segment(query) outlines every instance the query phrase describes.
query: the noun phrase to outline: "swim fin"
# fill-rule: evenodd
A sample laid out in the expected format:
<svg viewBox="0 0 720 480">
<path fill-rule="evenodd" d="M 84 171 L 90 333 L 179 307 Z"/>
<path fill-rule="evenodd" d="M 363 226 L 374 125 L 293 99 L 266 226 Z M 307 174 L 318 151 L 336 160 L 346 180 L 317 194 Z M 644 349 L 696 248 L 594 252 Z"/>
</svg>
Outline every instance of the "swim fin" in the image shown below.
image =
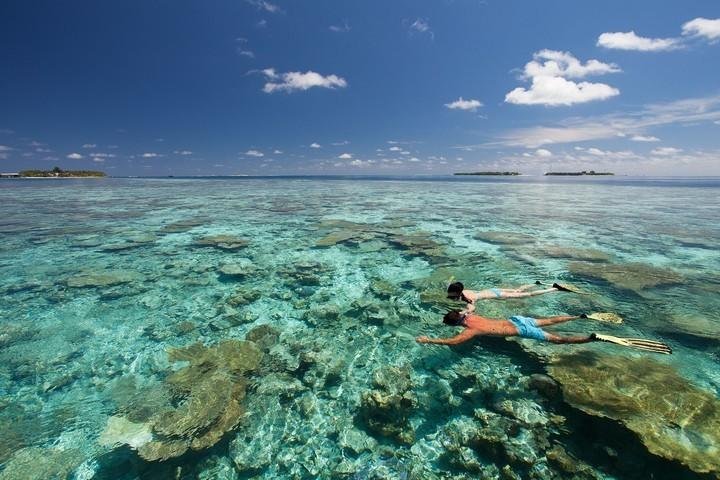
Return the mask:
<svg viewBox="0 0 720 480">
<path fill-rule="evenodd" d="M 589 293 L 582 290 L 575 286 L 571 284 L 565 283 L 562 284 L 558 283 L 553 283 L 552 287 L 557 289 L 557 290 L 574 293 L 588 295 Z"/>
<path fill-rule="evenodd" d="M 614 313 L 606 312 L 592 312 L 594 313 L 587 314 L 586 318 L 593 320 L 609 323 L 613 323 L 618 324 L 622 323 L 623 321 L 622 317 Z"/>
<path fill-rule="evenodd" d="M 602 334 L 593 334 L 594 339 L 600 341 L 612 343 L 619 345 L 662 354 L 672 354 L 672 350 L 671 347 L 664 343 L 651 340 L 635 338 L 625 338 Z"/>
</svg>

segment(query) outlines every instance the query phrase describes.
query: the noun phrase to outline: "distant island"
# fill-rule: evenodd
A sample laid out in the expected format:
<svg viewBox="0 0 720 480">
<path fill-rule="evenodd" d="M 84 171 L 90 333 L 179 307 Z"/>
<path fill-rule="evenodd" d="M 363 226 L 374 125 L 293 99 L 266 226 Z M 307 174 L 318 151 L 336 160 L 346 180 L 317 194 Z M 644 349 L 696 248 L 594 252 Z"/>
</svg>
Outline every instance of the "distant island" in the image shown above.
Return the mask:
<svg viewBox="0 0 720 480">
<path fill-rule="evenodd" d="M 19 177 L 44 178 L 46 177 L 51 178 L 55 177 L 59 178 L 92 177 L 106 177 L 105 173 L 101 171 L 83 170 L 64 170 L 56 167 L 51 170 L 24 170 L 19 172 Z"/>
<path fill-rule="evenodd" d="M 518 172 L 512 172 L 508 171 L 502 172 L 482 171 L 484 172 L 462 172 L 454 173 L 454 175 L 477 175 L 498 176 L 516 176 L 521 174 Z"/>
<path fill-rule="evenodd" d="M 593 170 L 589 171 L 573 172 L 548 172 L 544 174 L 547 176 L 582 176 L 586 175 L 593 176 L 611 176 L 615 174 L 611 172 L 596 172 Z"/>
</svg>

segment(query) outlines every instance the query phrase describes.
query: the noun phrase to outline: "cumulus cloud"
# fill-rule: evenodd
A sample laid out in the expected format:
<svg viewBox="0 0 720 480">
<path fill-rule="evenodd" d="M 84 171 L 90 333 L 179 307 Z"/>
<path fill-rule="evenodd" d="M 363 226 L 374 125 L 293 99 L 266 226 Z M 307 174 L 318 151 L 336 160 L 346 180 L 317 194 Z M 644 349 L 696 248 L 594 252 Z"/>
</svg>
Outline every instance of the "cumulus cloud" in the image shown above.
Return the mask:
<svg viewBox="0 0 720 480">
<path fill-rule="evenodd" d="M 402 148 L 395 146 L 388 148 L 389 151 L 397 152 L 402 151 Z"/>
<path fill-rule="evenodd" d="M 95 144 L 91 144 L 87 143 L 82 145 L 82 148 L 87 149 L 92 149 L 97 147 L 97 145 Z"/>
<path fill-rule="evenodd" d="M 338 158 L 343 159 L 350 159 L 352 158 L 352 154 L 346 153 L 344 153 L 340 155 L 339 154 Z"/>
<path fill-rule="evenodd" d="M 194 154 L 193 153 L 193 152 L 189 150 L 175 150 L 174 153 L 180 155 L 185 156 Z"/>
<path fill-rule="evenodd" d="M 257 150 L 252 149 L 247 151 L 244 154 L 251 157 L 264 157 L 264 153 L 261 152 Z"/>
<path fill-rule="evenodd" d="M 143 158 L 153 158 L 161 156 L 157 153 L 149 152 L 148 153 L 144 153 L 140 156 Z"/>
<path fill-rule="evenodd" d="M 476 111 L 478 108 L 484 106 L 481 102 L 475 99 L 465 100 L 461 97 L 458 98 L 460 99 L 444 105 L 449 109 L 457 109 L 467 111 Z"/>
<path fill-rule="evenodd" d="M 609 32 L 603 33 L 598 37 L 597 45 L 605 48 L 612 49 L 640 51 L 667 51 L 679 48 L 679 40 L 671 38 L 649 38 L 637 36 L 633 30 L 629 32 Z"/>
<path fill-rule="evenodd" d="M 273 154 L 281 154 L 284 152 L 282 151 L 277 149 L 273 151 Z"/>
<path fill-rule="evenodd" d="M 321 145 L 317 143 L 315 143 L 315 142 L 311 144 L 310 147 L 311 148 L 317 149 L 321 148 Z"/>
<path fill-rule="evenodd" d="M 635 135 L 630 138 L 631 141 L 642 142 L 657 142 L 661 140 L 659 138 L 654 136 Z"/>
<path fill-rule="evenodd" d="M 7 146 L 1 145 L 0 146 L 0 152 L 7 151 L 8 151 L 12 150 L 12 148 Z"/>
<path fill-rule="evenodd" d="M 708 19 L 700 17 L 692 20 L 682 25 L 682 35 L 701 37 L 711 41 L 717 41 L 720 37 L 720 19 Z"/>
<path fill-rule="evenodd" d="M 82 155 L 78 153 L 71 153 L 66 156 L 66 158 L 75 160 L 84 158 L 83 155 Z"/>
<path fill-rule="evenodd" d="M 661 147 L 659 148 L 653 149 L 651 152 L 652 155 L 663 156 L 668 156 L 677 154 L 683 151 L 682 150 L 682 149 L 671 147 Z"/>
<path fill-rule="evenodd" d="M 604 156 L 608 153 L 600 149 L 593 147 L 586 149 L 586 152 L 591 155 L 598 156 Z"/>
<path fill-rule="evenodd" d="M 552 152 L 546 149 L 538 149 L 535 151 L 535 155 L 539 157 L 543 157 L 545 158 L 550 157 L 552 156 Z"/>
<path fill-rule="evenodd" d="M 543 50 L 534 54 L 533 60 L 525 65 L 522 78 L 531 81 L 530 89 L 519 87 L 506 94 L 505 101 L 509 103 L 527 105 L 568 106 L 574 104 L 607 99 L 620 94 L 619 90 L 604 83 L 578 82 L 567 79 L 579 79 L 587 76 L 613 73 L 621 71 L 617 65 L 604 63 L 594 59 L 589 60 L 583 64 L 570 53 L 550 50 Z"/>
<path fill-rule="evenodd" d="M 268 81 L 264 84 L 263 91 L 266 93 L 272 93 L 282 91 L 289 93 L 296 91 L 304 91 L 314 87 L 333 89 L 338 88 L 345 88 L 348 82 L 343 78 L 333 74 L 325 76 L 312 71 L 302 72 L 297 72 L 277 73 L 274 68 L 263 69 L 261 73 L 265 75 Z"/>
<path fill-rule="evenodd" d="M 99 153 L 91 153 L 89 156 L 93 158 L 94 160 L 99 159 L 114 158 L 117 156 L 114 154 L 105 153 L 101 153 L 97 152 Z"/>
</svg>

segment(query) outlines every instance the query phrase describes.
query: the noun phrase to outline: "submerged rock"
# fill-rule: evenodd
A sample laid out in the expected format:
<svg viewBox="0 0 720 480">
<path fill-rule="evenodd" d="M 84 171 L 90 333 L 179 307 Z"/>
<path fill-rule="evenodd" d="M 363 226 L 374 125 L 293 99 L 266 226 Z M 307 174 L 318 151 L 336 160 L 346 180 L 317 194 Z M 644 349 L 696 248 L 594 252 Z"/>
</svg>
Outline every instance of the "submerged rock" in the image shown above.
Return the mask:
<svg viewBox="0 0 720 480">
<path fill-rule="evenodd" d="M 603 264 L 584 262 L 571 262 L 567 267 L 573 275 L 603 280 L 616 287 L 641 293 L 646 289 L 666 285 L 676 285 L 682 283 L 684 279 L 682 275 L 670 269 L 639 263 L 613 264 Z"/>
<path fill-rule="evenodd" d="M 546 246 L 540 248 L 540 251 L 544 256 L 554 258 L 566 258 L 580 261 L 597 262 L 605 262 L 611 259 L 609 254 L 600 250 L 588 248 L 578 248 L 563 246 Z"/>
<path fill-rule="evenodd" d="M 124 444 L 136 449 L 142 446 L 152 440 L 151 427 L 145 423 L 134 423 L 128 420 L 124 417 L 116 416 L 110 416 L 108 420 L 106 428 L 100 436 L 99 441 L 101 445 L 113 447 Z"/>
<path fill-rule="evenodd" d="M 210 247 L 226 251 L 235 251 L 246 247 L 249 243 L 247 239 L 233 235 L 225 234 L 213 235 L 197 238 L 193 243 L 194 246 L 201 247 Z"/>
<path fill-rule="evenodd" d="M 192 229 L 205 223 L 205 219 L 188 219 L 167 224 L 162 227 L 159 232 L 162 234 L 181 233 L 188 231 Z"/>
<path fill-rule="evenodd" d="M 502 231 L 482 231 L 484 232 L 479 232 L 474 235 L 475 239 L 488 243 L 504 245 L 525 245 L 535 243 L 536 238 L 531 235 L 516 232 Z"/>
<path fill-rule="evenodd" d="M 28 447 L 18 450 L 6 464 L 0 475 L 0 480 L 35 480 L 64 479 L 69 477 L 72 471 L 76 469 L 84 460 L 84 454 L 81 450 L 75 449 Z"/>
<path fill-rule="evenodd" d="M 222 276 L 236 278 L 242 278 L 255 273 L 255 268 L 251 260 L 246 258 L 241 258 L 239 259 L 234 259 L 232 263 L 224 263 L 219 266 L 218 271 Z"/>
<path fill-rule="evenodd" d="M 125 270 L 105 270 L 107 271 L 85 272 L 74 275 L 66 279 L 65 283 L 68 287 L 75 288 L 91 288 L 104 287 L 139 281 L 143 278 L 139 273 Z"/>
<path fill-rule="evenodd" d="M 114 445 L 124 443 L 136 448 L 143 459 L 150 461 L 162 461 L 182 455 L 190 449 L 201 450 L 211 447 L 238 424 L 244 412 L 241 403 L 246 393 L 246 382 L 243 375 L 258 368 L 263 354 L 252 342 L 236 340 L 225 340 L 214 346 L 207 346 L 197 343 L 184 348 L 171 349 L 168 355 L 170 362 L 185 361 L 190 364 L 170 374 L 165 381 L 170 391 L 174 395 L 177 406 L 161 408 L 144 425 L 135 424 L 124 418 L 112 417 L 105 432 L 101 438 L 101 442 Z M 153 433 L 149 439 L 146 429 Z"/>
<path fill-rule="evenodd" d="M 711 473 L 720 478 L 720 401 L 713 395 L 690 384 L 671 367 L 646 358 L 630 358 L 580 352 L 555 358 L 549 367 L 549 373 L 562 384 L 564 398 L 567 403 L 589 414 L 609 418 L 618 421 L 637 434 L 649 451 L 656 455 L 681 462 L 697 473 Z"/>
<path fill-rule="evenodd" d="M 364 392 L 361 396 L 360 421 L 372 432 L 408 444 L 414 443 L 415 431 L 409 421 L 409 417 L 417 406 L 417 401 L 413 391 L 409 367 L 403 367 L 386 367 L 376 370 L 373 376 L 373 390 Z"/>
</svg>

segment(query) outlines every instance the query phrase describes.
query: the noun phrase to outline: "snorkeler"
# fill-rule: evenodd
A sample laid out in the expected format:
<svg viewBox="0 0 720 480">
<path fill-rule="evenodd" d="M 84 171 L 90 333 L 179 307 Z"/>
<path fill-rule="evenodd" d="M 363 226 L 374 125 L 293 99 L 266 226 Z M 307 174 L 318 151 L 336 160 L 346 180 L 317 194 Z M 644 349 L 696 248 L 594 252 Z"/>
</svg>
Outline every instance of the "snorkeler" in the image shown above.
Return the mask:
<svg viewBox="0 0 720 480">
<path fill-rule="evenodd" d="M 512 337 L 516 336 L 559 344 L 581 344 L 596 341 L 603 341 L 654 352 L 668 354 L 672 353 L 670 347 L 662 343 L 650 340 L 631 338 L 624 338 L 601 334 L 592 333 L 585 336 L 560 336 L 545 331 L 539 328 L 582 318 L 586 318 L 614 323 L 619 323 L 623 320 L 615 314 L 607 313 L 600 313 L 584 314 L 577 316 L 556 316 L 544 318 L 533 318 L 516 315 L 507 320 L 503 319 L 491 319 L 475 314 L 464 313 L 454 310 L 447 313 L 443 319 L 443 323 L 450 326 L 461 326 L 465 329 L 456 336 L 448 338 L 430 338 L 422 335 L 415 340 L 419 343 L 428 343 L 446 345 L 458 345 L 478 336 Z"/>
<path fill-rule="evenodd" d="M 560 291 L 572 291 L 555 282 L 551 288 L 530 290 L 543 284 L 537 280 L 535 284 L 525 285 L 512 289 L 492 288 L 478 291 L 466 290 L 462 282 L 455 282 L 449 285 L 447 292 L 447 298 L 455 300 L 461 300 L 467 303 L 466 309 L 462 310 L 466 313 L 474 312 L 474 304 L 476 300 L 493 299 L 516 298 L 521 298 L 540 295 Z"/>
</svg>

